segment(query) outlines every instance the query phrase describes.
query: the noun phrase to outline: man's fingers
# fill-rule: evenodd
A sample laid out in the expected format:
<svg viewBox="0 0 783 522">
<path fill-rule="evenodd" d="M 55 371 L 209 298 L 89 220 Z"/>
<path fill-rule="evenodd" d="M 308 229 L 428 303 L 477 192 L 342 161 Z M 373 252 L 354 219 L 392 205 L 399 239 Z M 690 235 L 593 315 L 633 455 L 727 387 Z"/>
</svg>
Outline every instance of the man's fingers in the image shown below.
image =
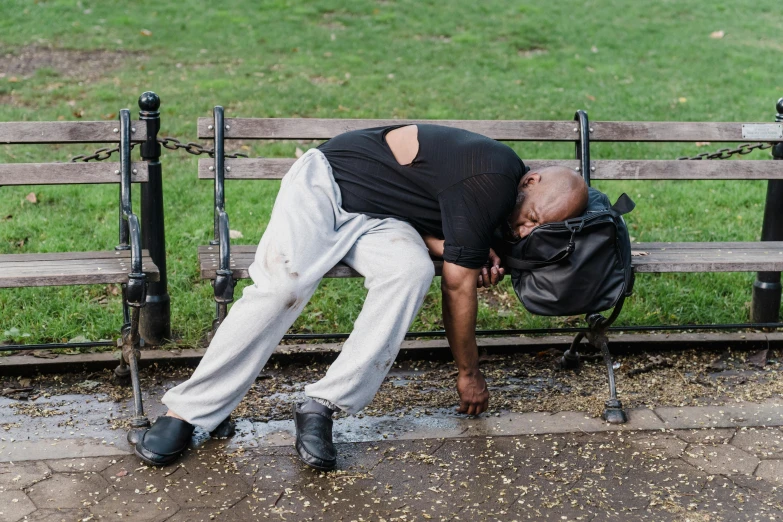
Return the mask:
<svg viewBox="0 0 783 522">
<path fill-rule="evenodd" d="M 460 401 L 460 404 L 456 411 L 459 413 L 464 413 L 468 410 L 468 406 L 467 405 L 464 401 Z"/>
<path fill-rule="evenodd" d="M 491 269 L 491 285 L 496 285 L 499 281 L 501 276 L 500 275 L 498 270 L 494 265 Z"/>
<path fill-rule="evenodd" d="M 489 270 L 487 267 L 483 267 L 480 274 L 481 274 L 482 282 L 484 287 L 488 287 L 491 286 L 491 275 Z"/>
<path fill-rule="evenodd" d="M 492 265 L 500 265 L 501 261 L 499 256 L 493 251 L 495 250 L 490 249 L 489 255 L 489 259 L 490 259 Z"/>
<path fill-rule="evenodd" d="M 468 409 L 467 411 L 467 415 L 476 415 L 476 406 L 473 404 L 471 404 Z"/>
</svg>

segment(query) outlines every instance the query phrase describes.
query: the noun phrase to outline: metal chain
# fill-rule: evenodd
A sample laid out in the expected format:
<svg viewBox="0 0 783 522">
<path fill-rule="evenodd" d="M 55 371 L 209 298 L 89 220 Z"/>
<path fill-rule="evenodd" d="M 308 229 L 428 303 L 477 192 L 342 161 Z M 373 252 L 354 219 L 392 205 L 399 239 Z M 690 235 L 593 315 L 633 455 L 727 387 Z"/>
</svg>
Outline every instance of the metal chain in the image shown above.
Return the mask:
<svg viewBox="0 0 783 522">
<path fill-rule="evenodd" d="M 726 159 L 731 158 L 734 154 L 744 155 L 748 154 L 754 150 L 763 150 L 771 148 L 774 145 L 770 143 L 744 143 L 734 149 L 726 148 L 720 149 L 712 153 L 706 152 L 690 157 L 686 156 L 677 158 L 680 160 Z"/>
<path fill-rule="evenodd" d="M 190 142 L 183 144 L 180 140 L 169 137 L 158 138 L 157 142 L 167 149 L 174 150 L 182 149 L 191 154 L 196 155 L 207 154 L 211 157 L 214 157 L 214 149 L 206 148 L 198 143 Z M 109 159 L 113 153 L 119 152 L 119 146 L 114 148 L 104 148 L 98 149 L 92 154 L 75 156 L 69 161 L 76 162 L 103 161 Z M 224 158 L 247 158 L 247 154 L 237 153 L 232 154 L 225 154 Z M 139 143 L 131 144 L 131 151 L 135 146 Z"/>
<path fill-rule="evenodd" d="M 96 150 L 93 154 L 87 155 L 79 155 L 71 158 L 70 162 L 78 162 L 101 161 L 109 159 L 113 153 L 119 152 L 119 146 L 114 148 L 101 148 Z M 131 151 L 137 144 L 133 143 L 135 144 L 131 144 Z"/>
<path fill-rule="evenodd" d="M 214 157 L 214 149 L 209 149 L 197 143 L 191 142 L 183 144 L 180 140 L 169 137 L 156 140 L 165 148 L 171 150 L 181 149 L 190 154 L 196 155 L 207 154 L 211 157 Z M 239 157 L 247 158 L 247 154 L 238 153 L 233 154 L 225 154 L 224 158 L 241 158 Z"/>
<path fill-rule="evenodd" d="M 714 152 L 704 152 L 691 157 L 687 156 L 679 157 L 678 160 L 697 160 L 728 159 L 735 155 L 746 155 L 755 150 L 763 150 L 771 148 L 775 144 L 758 142 L 760 143 L 744 143 L 733 149 L 729 148 L 720 149 Z M 195 155 L 207 154 L 214 158 L 214 149 L 192 142 L 183 143 L 178 139 L 170 137 L 156 139 L 165 148 L 171 150 L 181 149 L 190 154 Z M 93 154 L 75 156 L 69 161 L 74 162 L 102 161 L 109 159 L 112 154 L 119 151 L 119 146 L 114 148 L 99 148 Z M 224 154 L 224 158 L 248 158 L 245 153 Z M 131 150 L 139 144 L 135 143 L 131 145 Z"/>
</svg>

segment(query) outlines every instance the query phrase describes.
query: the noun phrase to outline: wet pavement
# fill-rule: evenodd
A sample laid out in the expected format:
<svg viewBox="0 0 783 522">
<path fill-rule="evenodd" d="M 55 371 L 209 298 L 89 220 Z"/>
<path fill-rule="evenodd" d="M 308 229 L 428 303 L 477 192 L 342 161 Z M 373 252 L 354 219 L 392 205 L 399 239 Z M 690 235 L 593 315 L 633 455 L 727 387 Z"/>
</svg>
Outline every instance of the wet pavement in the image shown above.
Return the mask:
<svg viewBox="0 0 783 522">
<path fill-rule="evenodd" d="M 176 521 L 241 520 L 383 521 L 572 520 L 666 520 L 691 521 L 780 520 L 783 516 L 783 432 L 778 428 L 724 428 L 718 429 L 581 433 L 342 443 L 336 472 L 315 472 L 298 462 L 292 446 L 242 448 L 223 441 L 209 441 L 189 451 L 181 462 L 163 469 L 146 468 L 136 457 L 124 455 L 0 463 L 0 520 L 135 520 Z"/>
<path fill-rule="evenodd" d="M 600 371 L 586 364 L 582 375 L 536 372 L 533 363 L 544 356 L 538 354 L 523 372 L 503 359 L 484 366 L 497 406 L 477 419 L 454 414 L 453 378 L 448 364 L 416 362 L 395 367 L 375 401 L 362 415 L 337 418 L 334 430 L 340 456 L 335 472 L 314 472 L 299 462 L 293 448 L 293 425 L 286 413 L 291 402 L 301 397 L 302 376 L 323 370 L 312 363 L 293 368 L 268 368 L 237 412 L 237 435 L 216 441 L 198 429 L 182 462 L 163 469 L 148 468 L 131 454 L 124 434 L 131 405 L 129 390 L 113 385 L 107 372 L 6 380 L 0 400 L 0 521 L 119 520 L 193 521 L 206 520 L 420 521 L 627 520 L 718 521 L 783 519 L 783 403 L 777 388 L 777 366 L 754 370 L 731 361 L 702 375 L 674 357 L 636 382 L 622 376 L 631 421 L 623 426 L 608 425 L 595 415 L 592 405 L 604 399 Z M 163 413 L 159 395 L 184 378 L 188 371 L 161 370 L 144 372 L 145 404 L 151 419 Z M 655 382 L 673 388 L 672 374 L 689 390 L 703 380 L 705 392 L 674 403 L 673 395 L 658 394 Z M 646 367 L 647 357 L 619 359 L 630 370 Z M 558 402 L 570 411 L 535 411 Z M 743 376 L 735 388 L 729 370 Z M 711 362 L 714 354 L 697 360 Z"/>
</svg>

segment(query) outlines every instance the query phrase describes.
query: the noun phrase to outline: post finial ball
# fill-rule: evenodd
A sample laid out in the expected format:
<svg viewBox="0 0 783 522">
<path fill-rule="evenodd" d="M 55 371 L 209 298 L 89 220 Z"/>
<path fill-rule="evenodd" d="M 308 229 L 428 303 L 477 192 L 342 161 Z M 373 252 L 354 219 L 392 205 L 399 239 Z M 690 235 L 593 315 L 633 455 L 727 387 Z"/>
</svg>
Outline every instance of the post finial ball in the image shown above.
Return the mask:
<svg viewBox="0 0 783 522">
<path fill-rule="evenodd" d="M 777 102 L 776 107 L 778 115 L 779 114 L 783 114 L 783 97 L 781 97 Z"/>
<path fill-rule="evenodd" d="M 145 91 L 139 98 L 138 105 L 141 110 L 146 111 L 153 112 L 158 110 L 160 106 L 160 100 L 159 96 L 155 93 L 151 91 Z"/>
</svg>

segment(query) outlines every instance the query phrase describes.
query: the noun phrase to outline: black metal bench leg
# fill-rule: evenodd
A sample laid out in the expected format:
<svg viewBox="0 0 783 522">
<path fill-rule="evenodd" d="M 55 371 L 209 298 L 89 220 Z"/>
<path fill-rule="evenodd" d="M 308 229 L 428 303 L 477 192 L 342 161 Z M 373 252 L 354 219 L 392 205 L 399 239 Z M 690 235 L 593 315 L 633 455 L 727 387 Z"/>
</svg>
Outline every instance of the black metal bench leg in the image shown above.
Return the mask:
<svg viewBox="0 0 783 522">
<path fill-rule="evenodd" d="M 215 319 L 213 320 L 212 331 L 212 336 L 216 332 L 218 328 L 225 318 L 227 314 L 228 303 L 220 302 L 215 302 L 216 306 Z"/>
<path fill-rule="evenodd" d="M 128 434 L 128 439 L 131 444 L 135 444 L 138 440 L 141 430 L 150 426 L 150 422 L 144 412 L 142 394 L 140 383 L 139 370 L 139 360 L 140 356 L 139 345 L 139 324 L 140 308 L 135 307 L 131 309 L 131 323 L 123 332 L 123 342 L 122 357 L 127 363 L 130 369 L 130 375 L 134 401 L 134 415 L 130 421 L 131 428 Z"/>
<path fill-rule="evenodd" d="M 612 356 L 609 350 L 608 341 L 606 332 L 610 325 L 616 320 L 620 313 L 624 302 L 624 298 L 620 299 L 609 318 L 605 318 L 599 314 L 591 314 L 586 317 L 590 330 L 586 335 L 589 343 L 600 349 L 607 369 L 610 397 L 605 403 L 605 407 L 602 417 L 606 422 L 613 424 L 623 424 L 627 422 L 627 416 L 623 409 L 623 405 L 617 396 L 615 379 Z"/>
<path fill-rule="evenodd" d="M 577 350 L 578 346 L 585 335 L 582 331 L 575 336 L 575 337 L 567 351 L 563 355 L 560 361 L 560 367 L 564 369 L 575 369 L 580 366 L 581 360 Z"/>
<path fill-rule="evenodd" d="M 211 339 L 226 316 L 229 303 L 233 302 L 234 290 L 237 281 L 233 277 L 231 270 L 225 270 L 221 269 L 217 271 L 216 279 L 213 282 L 215 300 L 216 304 L 216 318 L 213 322 L 212 329 L 210 333 L 209 340 L 211 343 Z"/>
<path fill-rule="evenodd" d="M 130 328 L 130 312 L 129 307 L 125 298 L 125 293 L 126 285 L 122 284 L 123 305 L 123 324 L 120 332 L 121 336 L 117 344 L 118 348 L 122 349 L 126 328 Z M 114 369 L 114 373 L 120 384 L 125 385 L 130 384 L 130 369 L 124 357 L 121 354 L 119 366 Z"/>
<path fill-rule="evenodd" d="M 623 424 L 627 422 L 627 417 L 623 409 L 622 403 L 617 397 L 614 371 L 613 366 L 613 362 L 605 335 L 602 335 L 599 343 L 602 354 L 607 368 L 610 397 L 605 403 L 605 407 L 602 418 L 609 423 L 614 424 Z"/>
</svg>

